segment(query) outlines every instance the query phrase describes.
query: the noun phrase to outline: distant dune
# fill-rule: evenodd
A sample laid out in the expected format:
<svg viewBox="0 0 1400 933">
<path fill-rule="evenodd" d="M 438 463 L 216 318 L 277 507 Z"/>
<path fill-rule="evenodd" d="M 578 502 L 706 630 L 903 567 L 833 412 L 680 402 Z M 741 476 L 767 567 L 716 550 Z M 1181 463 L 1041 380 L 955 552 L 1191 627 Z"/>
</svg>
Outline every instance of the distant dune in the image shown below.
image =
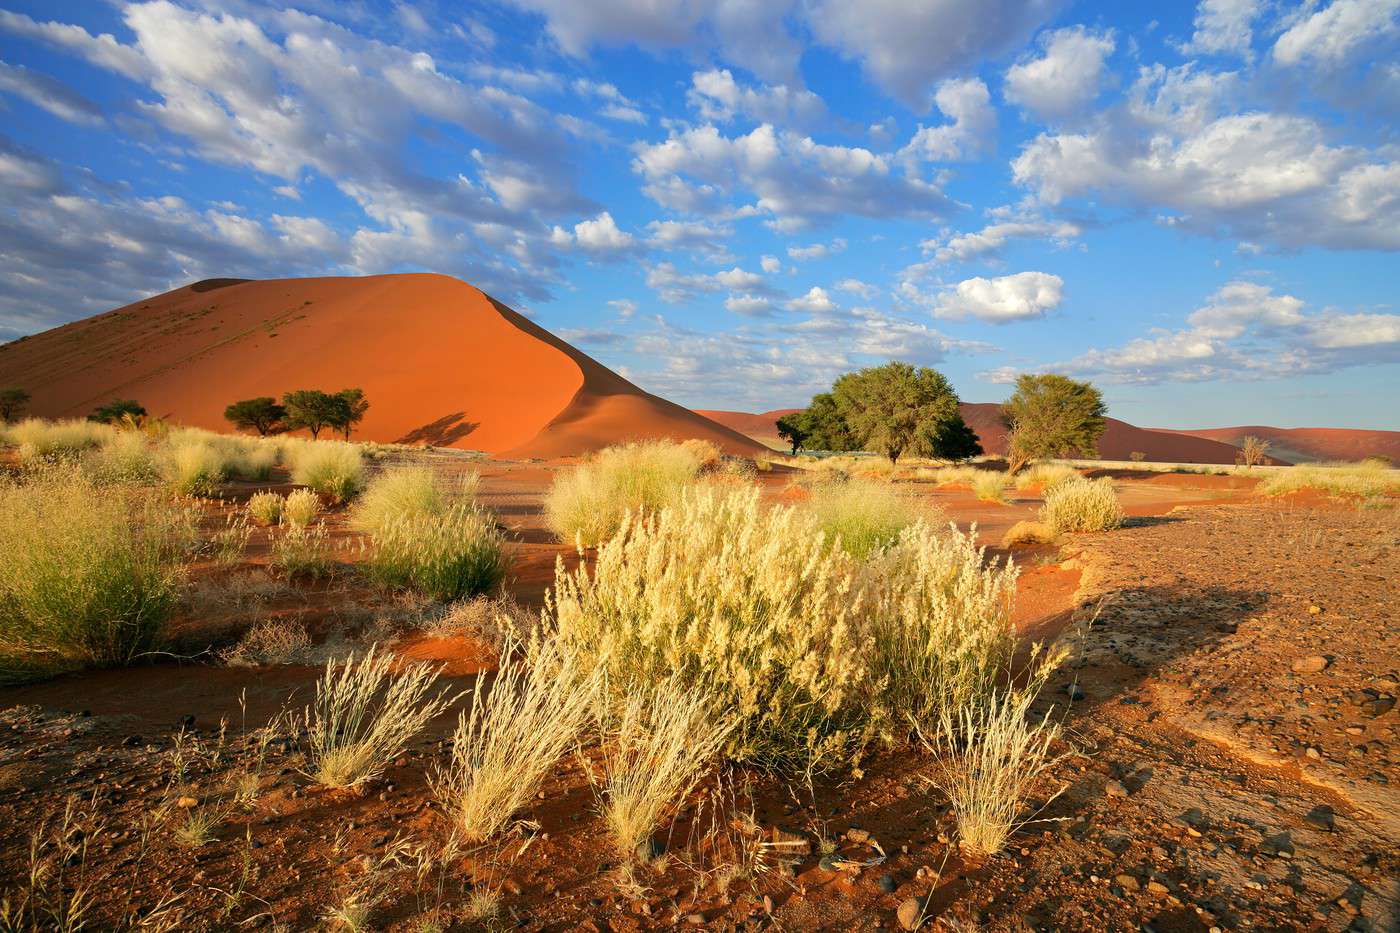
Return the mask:
<svg viewBox="0 0 1400 933">
<path fill-rule="evenodd" d="M 152 415 L 209 429 L 230 430 L 221 413 L 231 401 L 299 389 L 361 387 L 372 405 L 354 437 L 364 440 L 429 444 L 481 450 L 510 457 L 572 456 L 623 440 L 664 437 L 709 439 L 730 453 L 752 453 L 762 448 L 748 437 L 644 391 L 514 311 L 460 280 L 440 274 L 396 275 L 256 281 L 229 279 L 207 280 L 0 346 L 0 385 L 23 387 L 33 395 L 29 413 L 47 417 L 83 416 L 100 403 L 116 397 L 138 399 Z"/>
<path fill-rule="evenodd" d="M 1232 427 L 1168 432 L 1186 434 L 1236 445 L 1243 443 L 1243 438 L 1251 435 L 1271 441 L 1271 453 L 1293 462 L 1340 460 L 1354 461 L 1377 455 L 1387 457 L 1400 464 L 1400 431 L 1318 428 L 1285 429 L 1266 426 Z"/>
<path fill-rule="evenodd" d="M 1161 462 L 1232 464 L 1236 462 L 1238 448 L 1218 440 L 1181 433 L 1143 429 L 1111 417 L 1099 445 L 1100 457 L 1112 460 L 1130 460 L 1133 452 L 1142 452 L 1149 461 Z M 975 432 L 987 453 L 1001 455 L 1006 453 L 1006 430 L 1000 419 L 1000 405 L 995 403 L 963 403 L 960 408 L 964 419 Z M 796 409 L 782 409 L 759 414 L 702 409 L 701 414 L 757 440 L 778 445 L 775 422 L 777 418 Z M 1276 458 L 1275 463 L 1287 462 Z"/>
</svg>

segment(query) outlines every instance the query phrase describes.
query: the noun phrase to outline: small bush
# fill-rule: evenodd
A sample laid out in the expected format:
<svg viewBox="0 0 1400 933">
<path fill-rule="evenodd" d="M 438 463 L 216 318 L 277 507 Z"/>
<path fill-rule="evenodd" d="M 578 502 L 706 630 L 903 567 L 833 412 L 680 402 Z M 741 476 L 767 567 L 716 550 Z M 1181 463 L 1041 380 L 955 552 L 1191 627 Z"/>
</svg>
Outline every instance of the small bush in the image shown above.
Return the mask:
<svg viewBox="0 0 1400 933">
<path fill-rule="evenodd" d="M 306 709 L 303 718 L 308 737 L 308 756 L 313 780 L 328 787 L 351 787 L 378 777 L 387 765 L 403 752 L 412 738 L 434 717 L 451 705 L 445 690 L 429 695 L 437 674 L 427 666 L 413 666 L 403 673 L 395 673 L 393 656 L 371 647 L 362 658 L 350 657 L 341 662 L 330 661 L 317 685 L 314 705 Z"/>
<path fill-rule="evenodd" d="M 500 657 L 512 641 L 519 642 L 537 627 L 539 620 L 538 614 L 523 608 L 509 594 L 498 597 L 479 596 L 452 604 L 442 612 L 432 615 L 417 628 L 424 633 L 436 637 L 469 637 L 486 644 Z"/>
<path fill-rule="evenodd" d="M 114 432 L 91 457 L 88 463 L 89 472 L 100 481 L 114 483 L 141 484 L 154 482 L 159 476 L 156 454 L 145 435 L 138 432 Z"/>
<path fill-rule="evenodd" d="M 280 522 L 286 500 L 282 495 L 268 491 L 256 493 L 250 497 L 246 505 L 247 514 L 257 523 L 264 526 L 276 525 Z"/>
<path fill-rule="evenodd" d="M 291 621 L 265 620 L 250 628 L 237 643 L 221 652 L 220 657 L 229 666 L 245 667 L 268 665 L 303 664 L 309 660 L 312 646 L 311 639 L 305 627 L 299 623 Z"/>
<path fill-rule="evenodd" d="M 213 496 L 227 476 L 227 462 L 223 452 L 213 444 L 198 440 L 181 440 L 170 445 L 166 467 L 166 475 L 171 488 L 180 494 L 203 497 Z"/>
<path fill-rule="evenodd" d="M 721 449 L 714 443 L 708 440 L 692 438 L 681 442 L 680 447 L 692 456 L 697 462 L 698 466 L 702 468 L 718 464 L 723 456 Z"/>
<path fill-rule="evenodd" d="M 448 816 L 467 842 L 485 841 L 507 827 L 515 814 L 534 798 L 547 775 L 577 741 L 590 713 L 597 678 L 578 669 L 559 653 L 557 642 L 537 643 L 523 659 L 503 663 L 488 692 L 483 690 L 484 678 L 478 678 L 469 711 L 461 714 L 454 736 L 450 761 L 430 778 L 430 786 Z"/>
<path fill-rule="evenodd" d="M 335 502 L 343 502 L 353 498 L 363 485 L 363 462 L 359 450 L 351 444 L 331 441 L 301 443 L 288 448 L 291 459 L 291 477 L 293 482 L 307 487 Z"/>
<path fill-rule="evenodd" d="M 684 488 L 695 480 L 701 466 L 701 451 L 670 441 L 629 444 L 607 448 L 597 453 L 594 458 L 557 477 L 545 501 L 546 523 L 563 541 L 593 546 L 611 536 L 621 525 L 628 512 L 640 509 L 655 510 L 676 500 Z"/>
<path fill-rule="evenodd" d="M 866 480 L 854 480 L 846 483 L 827 483 L 813 487 L 806 506 L 821 531 L 832 541 L 839 540 L 842 547 L 853 556 L 864 558 L 874 551 L 895 544 L 902 531 L 920 517 L 932 520 L 940 517 L 932 510 L 919 508 L 917 504 L 888 484 Z"/>
<path fill-rule="evenodd" d="M 1042 463 L 1024 469 L 1015 476 L 1015 489 L 1024 490 L 1034 487 L 1040 487 L 1043 492 L 1047 492 L 1052 488 L 1062 483 L 1082 478 L 1076 469 L 1066 465 L 1049 463 Z"/>
<path fill-rule="evenodd" d="M 282 522 L 293 528 L 307 528 L 320 513 L 321 505 L 319 497 L 309 489 L 296 489 L 287 495 L 282 505 Z"/>
<path fill-rule="evenodd" d="M 388 587 L 411 587 L 441 601 L 451 601 L 489 592 L 501 583 L 509 566 L 506 544 L 490 513 L 473 504 L 457 501 L 438 513 L 409 513 L 397 518 L 388 518 L 370 540 L 369 555 L 363 565 L 367 575 L 380 585 Z"/>
<path fill-rule="evenodd" d="M 1000 503 L 1004 503 L 1008 481 L 1006 473 L 992 471 L 979 471 L 973 485 L 973 492 L 979 500 Z"/>
<path fill-rule="evenodd" d="M 242 441 L 227 460 L 229 473 L 239 479 L 252 482 L 261 482 L 269 479 L 278 461 L 279 453 L 277 446 L 273 443 L 253 441 Z"/>
<path fill-rule="evenodd" d="M 1106 531 L 1119 528 L 1125 517 L 1112 483 L 1107 477 L 1092 481 L 1080 480 L 1061 484 L 1046 492 L 1041 520 L 1057 533 Z"/>
<path fill-rule="evenodd" d="M 603 739 L 604 776 L 602 809 L 616 852 L 626 863 L 643 857 L 652 834 L 698 784 L 719 754 L 734 723 L 731 719 L 708 706 L 706 697 L 688 688 L 681 680 L 670 679 L 647 686 L 637 686 L 620 708 L 616 725 Z"/>
<path fill-rule="evenodd" d="M 1051 543 L 1055 538 L 1055 531 L 1048 525 L 1042 522 L 1022 520 L 1016 523 L 1004 535 L 1001 543 L 1003 547 L 1008 548 L 1017 545 L 1029 545 Z"/>
<path fill-rule="evenodd" d="M 32 475 L 24 483 L 0 482 L 0 614 L 6 621 L 0 629 L 0 655 L 70 665 L 123 665 L 151 647 L 178 601 L 183 579 L 182 558 L 193 541 L 192 519 L 186 511 L 158 498 L 97 487 L 76 469 L 53 468 Z"/>
<path fill-rule="evenodd" d="M 377 533 L 396 520 L 441 514 L 453 502 L 471 502 L 479 485 L 479 474 L 471 470 L 445 485 L 431 469 L 423 467 L 398 467 L 382 473 L 371 481 L 357 501 L 351 516 L 354 525 L 365 532 Z"/>
<path fill-rule="evenodd" d="M 272 543 L 271 566 L 290 579 L 301 579 L 314 580 L 329 576 L 333 571 L 336 563 L 330 549 L 328 532 L 323 525 L 311 526 L 300 526 L 290 525 Z"/>
</svg>

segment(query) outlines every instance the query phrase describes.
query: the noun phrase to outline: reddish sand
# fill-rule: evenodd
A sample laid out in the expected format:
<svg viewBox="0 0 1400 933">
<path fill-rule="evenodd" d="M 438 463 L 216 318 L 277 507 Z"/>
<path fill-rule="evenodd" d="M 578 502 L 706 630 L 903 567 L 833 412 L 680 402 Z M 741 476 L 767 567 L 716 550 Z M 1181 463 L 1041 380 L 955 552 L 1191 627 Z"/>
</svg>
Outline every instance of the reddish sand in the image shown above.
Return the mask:
<svg viewBox="0 0 1400 933">
<path fill-rule="evenodd" d="M 573 456 L 620 440 L 664 437 L 709 439 L 733 454 L 761 451 L 751 439 L 646 392 L 467 283 L 443 275 L 417 274 L 257 281 L 209 280 L 0 346 L 0 384 L 22 386 L 32 394 L 31 414 L 48 417 L 81 416 L 111 398 L 136 398 L 155 416 L 217 430 L 229 430 L 222 413 L 230 401 L 302 388 L 363 388 L 371 406 L 355 438 L 475 449 L 512 457 Z"/>
<path fill-rule="evenodd" d="M 1273 454 L 1294 462 L 1337 460 L 1358 460 L 1371 456 L 1384 456 L 1400 464 L 1400 431 L 1318 428 L 1289 429 L 1254 425 L 1209 429 L 1173 431 L 1167 429 L 1157 429 L 1167 433 L 1179 433 L 1240 446 L 1246 436 L 1255 436 L 1270 441 Z"/>
<path fill-rule="evenodd" d="M 1227 443 L 1186 433 L 1143 429 L 1111 417 L 1099 446 L 1100 458 L 1110 460 L 1130 460 L 1133 452 L 1142 452 L 1149 461 L 1167 463 L 1197 463 L 1234 464 L 1239 450 Z M 978 435 L 987 454 L 1002 455 L 1006 452 L 1006 429 L 1000 419 L 1000 405 L 993 403 L 963 403 L 960 407 L 964 419 Z M 798 409 L 780 409 L 760 414 L 714 410 L 699 410 L 700 414 L 760 441 L 776 439 L 776 418 Z M 1371 434 L 1400 434 L 1395 432 L 1356 432 Z M 1274 463 L 1288 462 L 1275 458 Z"/>
</svg>

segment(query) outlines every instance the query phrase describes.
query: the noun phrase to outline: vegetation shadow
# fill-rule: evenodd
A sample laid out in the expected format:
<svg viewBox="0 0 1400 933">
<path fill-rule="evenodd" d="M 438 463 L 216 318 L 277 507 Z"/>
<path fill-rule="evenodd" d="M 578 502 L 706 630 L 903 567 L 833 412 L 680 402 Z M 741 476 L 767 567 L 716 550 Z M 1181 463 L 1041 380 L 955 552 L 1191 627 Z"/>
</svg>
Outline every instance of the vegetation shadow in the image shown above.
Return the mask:
<svg viewBox="0 0 1400 933">
<path fill-rule="evenodd" d="M 481 423 L 467 421 L 465 412 L 459 411 L 441 417 L 409 432 L 397 439 L 395 443 L 414 445 L 424 444 L 437 447 L 449 446 L 471 434 Z"/>
</svg>

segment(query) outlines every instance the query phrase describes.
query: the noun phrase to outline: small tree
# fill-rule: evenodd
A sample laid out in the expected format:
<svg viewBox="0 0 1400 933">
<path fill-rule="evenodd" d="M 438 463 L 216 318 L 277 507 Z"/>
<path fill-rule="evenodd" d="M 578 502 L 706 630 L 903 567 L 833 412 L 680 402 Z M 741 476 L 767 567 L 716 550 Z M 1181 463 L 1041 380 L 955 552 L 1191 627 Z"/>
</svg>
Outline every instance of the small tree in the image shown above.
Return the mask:
<svg viewBox="0 0 1400 933">
<path fill-rule="evenodd" d="M 338 426 L 345 416 L 345 402 L 337 396 L 318 390 L 302 389 L 285 393 L 282 400 L 285 411 L 285 422 L 290 429 L 303 428 L 308 430 L 314 440 L 318 438 L 319 432 L 327 426 Z"/>
<path fill-rule="evenodd" d="M 339 391 L 335 397 L 339 404 L 336 418 L 332 423 L 343 432 L 344 439 L 348 442 L 353 427 L 361 421 L 370 406 L 364 395 L 363 390 L 358 388 L 350 388 Z"/>
<path fill-rule="evenodd" d="M 26 390 L 16 387 L 0 389 L 0 422 L 7 422 L 12 420 L 24 410 L 30 400 L 31 396 Z"/>
<path fill-rule="evenodd" d="M 794 456 L 802 449 L 810 433 L 806 425 L 805 412 L 798 411 L 778 418 L 776 422 L 778 436 L 788 442 L 791 446 L 791 451 Z"/>
<path fill-rule="evenodd" d="M 806 449 L 838 452 L 858 449 L 859 442 L 840 412 L 831 393 L 819 393 L 813 397 L 807 409 L 798 416 L 807 435 L 804 445 Z"/>
<path fill-rule="evenodd" d="M 147 415 L 147 410 L 135 400 L 127 399 L 115 399 L 95 409 L 88 417 L 88 420 L 108 424 L 116 424 L 139 425 L 141 420 Z"/>
<path fill-rule="evenodd" d="M 1074 452 L 1087 457 L 1097 457 L 1097 443 L 1106 426 L 1106 408 L 1100 392 L 1088 382 L 1079 382 L 1057 374 L 1025 374 L 1018 377 L 1015 392 L 1003 406 L 1002 417 L 1008 428 L 1008 470 L 1015 473 L 1030 460 L 1067 455 Z"/>
<path fill-rule="evenodd" d="M 842 376 L 834 384 L 832 393 L 841 416 L 863 447 L 885 454 L 894 463 L 905 452 L 926 456 L 932 452 L 931 442 L 958 413 L 958 397 L 942 374 L 930 368 L 917 368 L 907 363 L 893 362 Z"/>
<path fill-rule="evenodd" d="M 1240 452 L 1237 456 L 1237 462 L 1245 466 L 1250 467 L 1261 465 L 1268 459 L 1268 451 L 1271 446 L 1271 442 L 1265 439 L 1251 435 L 1242 439 Z"/>
<path fill-rule="evenodd" d="M 275 431 L 287 414 L 286 408 L 271 397 L 259 397 L 234 402 L 225 408 L 224 418 L 240 429 L 255 429 L 261 437 Z"/>
<path fill-rule="evenodd" d="M 980 455 L 984 452 L 977 434 L 964 420 L 960 413 L 955 413 L 950 419 L 934 430 L 928 441 L 929 455 L 935 458 L 957 462 L 967 460 Z"/>
</svg>

